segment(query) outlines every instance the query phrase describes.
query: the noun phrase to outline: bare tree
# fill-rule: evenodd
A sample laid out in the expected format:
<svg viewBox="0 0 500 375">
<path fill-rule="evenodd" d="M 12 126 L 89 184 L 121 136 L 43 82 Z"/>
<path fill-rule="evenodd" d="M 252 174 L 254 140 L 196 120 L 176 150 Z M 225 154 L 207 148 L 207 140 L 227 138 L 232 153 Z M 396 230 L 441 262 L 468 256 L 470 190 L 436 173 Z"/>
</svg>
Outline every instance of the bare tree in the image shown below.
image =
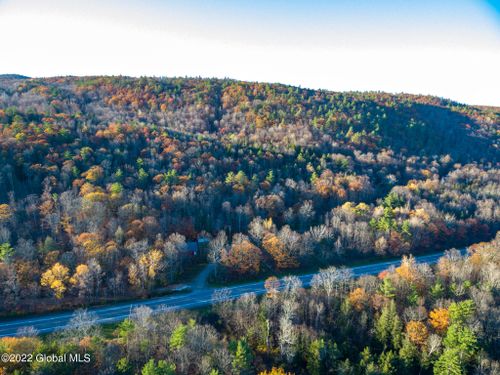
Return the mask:
<svg viewBox="0 0 500 375">
<path fill-rule="evenodd" d="M 327 301 L 330 302 L 332 297 L 340 292 L 345 290 L 352 276 L 348 269 L 338 269 L 333 266 L 321 271 L 312 278 L 311 284 L 313 289 L 316 293 L 320 294 L 324 293 L 327 297 Z"/>
<path fill-rule="evenodd" d="M 208 257 L 210 262 L 214 264 L 215 269 L 214 270 L 216 278 L 217 276 L 218 267 L 220 263 L 223 251 L 227 243 L 227 234 L 223 231 L 219 231 L 216 237 L 210 241 L 209 246 L 209 252 Z"/>
<path fill-rule="evenodd" d="M 32 326 L 28 326 L 18 329 L 17 334 L 17 336 L 24 337 L 35 337 L 39 335 L 39 331 L 37 330 Z"/>
<path fill-rule="evenodd" d="M 291 299 L 295 299 L 298 297 L 300 289 L 301 289 L 303 284 L 299 277 L 295 276 L 287 276 L 283 278 L 283 292 L 286 296 L 286 297 Z"/>
<path fill-rule="evenodd" d="M 63 336 L 69 341 L 79 342 L 82 339 L 86 337 L 99 337 L 101 334 L 100 327 L 97 321 L 97 316 L 95 313 L 87 311 L 86 309 L 80 309 L 76 310 L 68 324 L 64 329 Z"/>
<path fill-rule="evenodd" d="M 280 319 L 280 324 L 279 329 L 278 340 L 281 354 L 288 362 L 292 361 L 295 355 L 296 351 L 296 346 L 298 338 L 298 334 L 297 329 L 293 324 L 288 312 L 284 312 L 284 313 Z"/>
</svg>

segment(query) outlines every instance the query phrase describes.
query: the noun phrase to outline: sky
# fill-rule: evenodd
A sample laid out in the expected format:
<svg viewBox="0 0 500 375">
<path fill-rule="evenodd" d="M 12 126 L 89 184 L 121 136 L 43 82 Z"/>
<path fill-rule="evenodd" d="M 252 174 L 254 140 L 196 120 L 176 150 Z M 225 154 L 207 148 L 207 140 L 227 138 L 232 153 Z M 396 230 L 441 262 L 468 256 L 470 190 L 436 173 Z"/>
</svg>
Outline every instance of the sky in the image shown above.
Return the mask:
<svg viewBox="0 0 500 375">
<path fill-rule="evenodd" d="M 500 106 L 500 1 L 444 0 L 141 0 L 0 0 L 0 73 L 16 73 L 34 77 L 72 75 L 191 76 L 230 78 L 252 81 L 277 82 L 310 88 L 338 91 L 380 91 L 435 95 L 470 104 Z"/>
</svg>

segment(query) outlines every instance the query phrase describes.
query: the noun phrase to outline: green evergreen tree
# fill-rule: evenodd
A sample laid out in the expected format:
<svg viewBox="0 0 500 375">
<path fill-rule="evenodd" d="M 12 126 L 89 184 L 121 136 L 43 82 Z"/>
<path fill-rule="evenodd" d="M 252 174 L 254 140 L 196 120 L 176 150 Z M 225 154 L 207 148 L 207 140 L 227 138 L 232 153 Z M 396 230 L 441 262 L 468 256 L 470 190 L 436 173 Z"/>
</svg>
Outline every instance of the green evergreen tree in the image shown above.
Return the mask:
<svg viewBox="0 0 500 375">
<path fill-rule="evenodd" d="M 130 363 L 126 357 L 124 357 L 119 359 L 116 365 L 117 372 L 120 374 L 131 374 L 132 372 L 132 367 L 130 364 Z"/>
<path fill-rule="evenodd" d="M 132 320 L 128 318 L 121 322 L 118 326 L 117 331 L 119 339 L 123 342 L 127 341 L 130 334 L 133 330 L 134 328 L 134 324 Z"/>
<path fill-rule="evenodd" d="M 392 375 L 396 373 L 397 372 L 397 368 L 396 364 L 397 360 L 396 356 L 393 351 L 389 350 L 390 351 L 384 352 L 382 353 L 379 358 L 379 366 L 381 374 L 386 375 Z"/>
<path fill-rule="evenodd" d="M 465 371 L 461 363 L 458 350 L 454 349 L 446 349 L 441 356 L 437 360 L 434 365 L 433 371 L 435 375 L 464 375 Z"/>
<path fill-rule="evenodd" d="M 117 182 L 111 184 L 110 191 L 113 195 L 120 195 L 123 191 L 123 187 L 121 183 Z"/>
<path fill-rule="evenodd" d="M 321 375 L 321 367 L 324 354 L 325 344 L 323 339 L 317 339 L 312 341 L 309 347 L 307 355 L 307 369 L 310 375 Z"/>
<path fill-rule="evenodd" d="M 269 171 L 265 179 L 268 183 L 272 185 L 274 182 L 274 174 L 273 170 L 269 170 Z"/>
<path fill-rule="evenodd" d="M 249 373 L 251 369 L 251 365 L 253 358 L 252 352 L 246 340 L 238 340 L 233 358 L 232 364 L 234 371 L 238 374 L 245 374 Z"/>
<path fill-rule="evenodd" d="M 418 302 L 419 296 L 416 288 L 412 283 L 410 286 L 410 291 L 407 297 L 408 303 L 412 306 L 416 306 Z"/>
<path fill-rule="evenodd" d="M 399 207 L 403 205 L 403 202 L 396 193 L 391 192 L 385 197 L 383 203 L 384 207 L 393 209 L 397 207 Z"/>
<path fill-rule="evenodd" d="M 326 343 L 324 360 L 323 361 L 323 368 L 335 368 L 338 364 L 339 359 L 342 357 L 342 353 L 338 347 L 337 343 L 330 340 L 329 339 Z"/>
<path fill-rule="evenodd" d="M 378 341 L 382 344 L 384 348 L 388 348 L 392 345 L 393 348 L 398 349 L 400 346 L 402 338 L 402 324 L 397 314 L 396 306 L 393 300 L 382 309 L 382 312 L 375 324 L 375 335 Z"/>
<path fill-rule="evenodd" d="M 432 297 L 432 298 L 437 299 L 442 298 L 445 292 L 445 289 L 442 283 L 438 280 L 431 288 L 430 293 Z"/>
<path fill-rule="evenodd" d="M 380 290 L 383 295 L 388 298 L 394 298 L 395 296 L 396 289 L 393 285 L 392 281 L 388 278 L 386 278 L 388 277 L 384 278 L 382 283 L 380 287 Z"/>
<path fill-rule="evenodd" d="M 185 342 L 185 337 L 188 330 L 188 325 L 185 325 L 181 323 L 173 330 L 170 340 L 170 347 L 174 350 L 179 349 L 183 347 Z"/>
<path fill-rule="evenodd" d="M 145 184 L 146 183 L 149 176 L 147 172 L 143 169 L 145 168 L 140 168 L 138 172 L 138 177 L 139 181 L 141 184 Z"/>
<path fill-rule="evenodd" d="M 8 242 L 6 242 L 1 244 L 0 245 L 0 261 L 4 262 L 14 254 L 14 250 Z"/>
<path fill-rule="evenodd" d="M 448 310 L 450 315 L 450 319 L 453 323 L 464 324 L 474 315 L 475 305 L 473 301 L 469 299 L 470 300 L 466 300 L 459 302 L 454 302 L 450 305 Z"/>
<path fill-rule="evenodd" d="M 413 373 L 416 369 L 418 362 L 419 355 L 419 351 L 417 347 L 407 338 L 405 338 L 402 343 L 401 349 L 399 351 L 399 356 L 404 367 L 406 373 Z"/>
<path fill-rule="evenodd" d="M 313 171 L 310 178 L 310 182 L 313 184 L 315 184 L 319 177 L 318 176 L 316 172 L 317 171 Z"/>
<path fill-rule="evenodd" d="M 396 314 L 392 322 L 391 333 L 391 340 L 392 346 L 394 349 L 398 349 L 402 347 L 401 346 L 403 338 L 403 325 L 399 317 L 396 312 Z"/>
<path fill-rule="evenodd" d="M 411 238 L 410 224 L 408 220 L 404 220 L 401 227 L 401 232 L 406 238 L 407 239 Z"/>
<path fill-rule="evenodd" d="M 469 327 L 461 325 L 454 323 L 448 329 L 445 337 L 443 341 L 445 348 L 450 349 L 455 349 L 458 351 L 461 361 L 469 361 L 475 353 L 477 349 L 477 338 L 475 334 Z"/>
<path fill-rule="evenodd" d="M 355 373 L 354 369 L 349 359 L 348 358 L 343 361 L 339 362 L 336 371 L 336 373 L 340 375 L 354 375 Z"/>
<path fill-rule="evenodd" d="M 176 368 L 174 364 L 170 364 L 163 360 L 161 360 L 156 364 L 154 359 L 150 359 L 143 367 L 141 373 L 143 375 L 175 375 L 175 368 Z"/>
<path fill-rule="evenodd" d="M 163 179 L 167 184 L 172 185 L 176 183 L 177 183 L 178 179 L 177 170 L 173 169 L 172 169 L 163 175 Z"/>
<path fill-rule="evenodd" d="M 226 177 L 225 179 L 225 183 L 228 185 L 232 185 L 234 181 L 235 177 L 234 173 L 233 172 L 229 172 Z"/>
<path fill-rule="evenodd" d="M 369 375 L 376 375 L 380 373 L 376 365 L 373 357 L 370 351 L 369 347 L 365 347 L 363 351 L 361 352 L 359 366 L 358 364 L 360 374 Z"/>
</svg>

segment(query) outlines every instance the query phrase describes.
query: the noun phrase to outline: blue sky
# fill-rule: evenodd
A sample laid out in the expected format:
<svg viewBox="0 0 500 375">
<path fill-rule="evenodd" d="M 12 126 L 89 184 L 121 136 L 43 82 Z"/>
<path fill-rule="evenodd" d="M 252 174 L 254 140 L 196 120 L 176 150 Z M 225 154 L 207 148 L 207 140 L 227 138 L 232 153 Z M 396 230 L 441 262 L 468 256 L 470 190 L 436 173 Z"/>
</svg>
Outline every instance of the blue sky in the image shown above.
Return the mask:
<svg viewBox="0 0 500 375">
<path fill-rule="evenodd" d="M 437 95 L 472 104 L 500 105 L 500 74 L 500 1 L 446 0 L 442 1 L 308 0 L 185 0 L 181 1 L 159 0 L 100 1 L 96 0 L 0 0 L 0 35 L 8 36 L 2 39 L 1 73 L 18 73 L 33 76 L 115 74 L 133 75 L 227 77 L 246 80 L 277 82 L 336 91 L 351 90 L 375 90 Z"/>
</svg>

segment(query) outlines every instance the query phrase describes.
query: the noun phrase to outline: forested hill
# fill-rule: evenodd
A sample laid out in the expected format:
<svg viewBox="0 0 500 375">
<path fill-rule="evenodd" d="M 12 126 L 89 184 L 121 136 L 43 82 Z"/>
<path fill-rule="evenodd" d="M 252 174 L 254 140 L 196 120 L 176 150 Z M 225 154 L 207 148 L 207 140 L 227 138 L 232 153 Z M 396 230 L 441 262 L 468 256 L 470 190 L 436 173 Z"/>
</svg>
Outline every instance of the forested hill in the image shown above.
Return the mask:
<svg viewBox="0 0 500 375">
<path fill-rule="evenodd" d="M 29 79 L 16 75 L 0 76 L 3 109 L 15 107 L 26 122 L 39 121 L 47 117 L 65 114 L 75 127 L 84 124 L 99 129 L 111 122 L 151 125 L 190 134 L 202 135 L 235 145 L 293 154 L 302 148 L 326 152 L 334 152 L 345 149 L 350 151 L 375 152 L 388 149 L 408 155 L 429 155 L 449 154 L 460 162 L 493 156 L 492 150 L 498 151 L 498 108 L 482 108 L 463 105 L 451 101 L 429 96 L 399 95 L 372 92 L 364 93 L 349 92 L 343 93 L 309 90 L 290 86 L 209 79 L 168 79 L 112 77 Z M 12 120 L 13 112 L 3 115 Z"/>
<path fill-rule="evenodd" d="M 435 97 L 400 94 L 317 91 L 282 85 L 211 79 L 99 77 L 69 77 L 34 79 L 9 76 L 0 79 L 0 280 L 16 279 L 15 297 L 3 298 L 4 304 L 54 293 L 55 297 L 89 295 L 78 279 L 78 272 L 98 271 L 92 293 L 97 295 L 122 294 L 131 289 L 141 292 L 172 281 L 182 274 L 185 259 L 181 256 L 184 242 L 202 236 L 210 239 L 210 259 L 218 265 L 221 276 L 228 277 L 370 255 L 396 254 L 456 246 L 491 237 L 499 227 L 499 109 L 467 106 Z"/>
</svg>

